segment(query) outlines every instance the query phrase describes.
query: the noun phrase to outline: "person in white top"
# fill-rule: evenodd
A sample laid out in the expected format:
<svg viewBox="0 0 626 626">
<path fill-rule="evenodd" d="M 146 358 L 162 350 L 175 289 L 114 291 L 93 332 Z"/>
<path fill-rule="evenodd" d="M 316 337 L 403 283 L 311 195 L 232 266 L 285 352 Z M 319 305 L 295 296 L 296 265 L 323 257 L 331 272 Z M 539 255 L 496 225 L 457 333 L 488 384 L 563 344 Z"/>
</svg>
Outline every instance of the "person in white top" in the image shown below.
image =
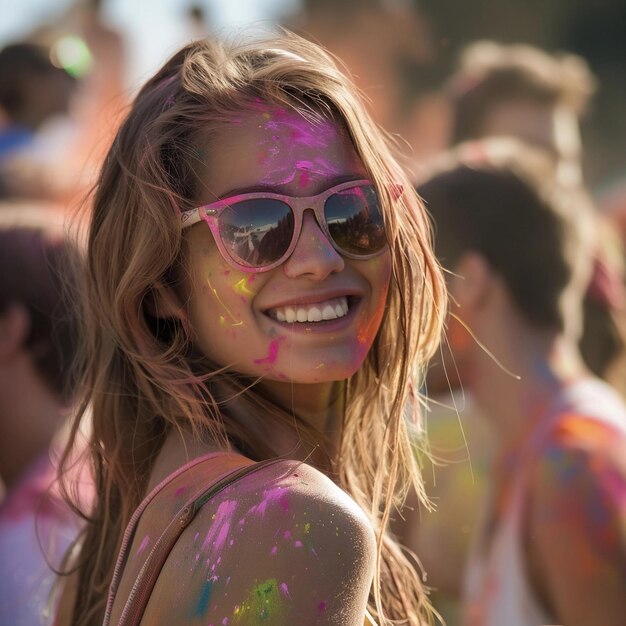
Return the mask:
<svg viewBox="0 0 626 626">
<path fill-rule="evenodd" d="M 483 507 L 466 573 L 463 613 L 464 626 L 624 625 L 626 616 L 626 410 L 615 391 L 588 373 L 576 347 L 581 327 L 581 301 L 590 276 L 593 242 L 589 206 L 581 189 L 559 187 L 550 162 L 541 155 L 508 140 L 492 140 L 460 146 L 417 187 L 436 223 L 436 253 L 448 273 L 452 309 L 448 330 L 452 351 L 461 381 L 489 420 L 498 440 L 498 452 L 490 473 L 490 490 Z"/>
</svg>

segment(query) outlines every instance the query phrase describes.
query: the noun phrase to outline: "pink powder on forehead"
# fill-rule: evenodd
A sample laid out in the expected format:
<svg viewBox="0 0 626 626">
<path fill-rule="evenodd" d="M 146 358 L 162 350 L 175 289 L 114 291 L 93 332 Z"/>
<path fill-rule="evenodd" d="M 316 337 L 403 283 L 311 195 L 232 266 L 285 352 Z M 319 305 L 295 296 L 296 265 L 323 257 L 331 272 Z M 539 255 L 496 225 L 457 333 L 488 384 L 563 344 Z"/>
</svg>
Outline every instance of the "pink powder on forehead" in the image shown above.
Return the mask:
<svg viewBox="0 0 626 626">
<path fill-rule="evenodd" d="M 309 180 L 311 174 L 321 176 L 334 176 L 341 173 L 341 169 L 336 164 L 329 160 L 321 157 L 317 157 L 313 161 L 309 160 L 297 160 L 295 163 L 295 168 L 299 173 L 300 177 L 299 182 L 301 186 L 306 186 Z"/>
<path fill-rule="evenodd" d="M 304 187 L 309 183 L 311 176 L 330 177 L 341 174 L 343 170 L 341 167 L 329 160 L 321 158 L 318 158 L 313 161 L 296 161 L 294 168 L 290 173 L 283 178 L 278 180 L 273 179 L 276 173 L 275 169 L 262 179 L 267 182 L 272 179 L 275 184 L 286 185 L 298 178 L 299 186 Z M 302 164 L 307 164 L 303 168 Z"/>
<path fill-rule="evenodd" d="M 313 120 L 302 116 L 296 111 L 280 107 L 274 107 L 265 104 L 267 108 L 261 112 L 260 128 L 271 132 L 271 138 L 275 141 L 280 137 L 279 132 L 283 130 L 283 137 L 295 142 L 304 142 L 305 145 L 323 147 L 339 132 L 339 128 L 335 122 L 322 117 Z"/>
<path fill-rule="evenodd" d="M 313 177 L 334 177 L 345 171 L 345 163 L 338 163 L 336 159 L 328 158 L 328 152 L 339 142 L 344 141 L 345 135 L 340 125 L 332 120 L 322 118 L 311 120 L 302 116 L 296 111 L 287 108 L 274 106 L 259 99 L 254 101 L 250 107 L 254 112 L 252 117 L 248 116 L 248 122 L 262 131 L 261 137 L 251 147 L 260 170 L 260 183 L 276 185 L 288 185 L 296 181 L 301 188 L 307 187 Z M 245 119 L 245 112 L 241 119 Z"/>
<path fill-rule="evenodd" d="M 330 176 L 337 175 L 343 172 L 341 167 L 329 160 L 321 157 L 316 159 L 307 169 L 307 171 L 317 175 Z"/>
<path fill-rule="evenodd" d="M 329 144 L 337 138 L 339 130 L 335 123 L 325 120 L 320 120 L 315 122 L 311 122 L 298 116 L 294 112 L 293 116 L 279 120 L 271 119 L 265 122 L 264 129 L 272 133 L 271 139 L 275 142 L 274 133 L 282 131 L 285 135 L 282 139 L 287 139 L 291 142 L 298 145 L 303 145 L 312 148 L 327 148 Z"/>
<path fill-rule="evenodd" d="M 299 185 L 302 187 L 306 187 L 308 185 L 310 177 L 309 172 L 305 169 L 300 171 Z"/>
</svg>

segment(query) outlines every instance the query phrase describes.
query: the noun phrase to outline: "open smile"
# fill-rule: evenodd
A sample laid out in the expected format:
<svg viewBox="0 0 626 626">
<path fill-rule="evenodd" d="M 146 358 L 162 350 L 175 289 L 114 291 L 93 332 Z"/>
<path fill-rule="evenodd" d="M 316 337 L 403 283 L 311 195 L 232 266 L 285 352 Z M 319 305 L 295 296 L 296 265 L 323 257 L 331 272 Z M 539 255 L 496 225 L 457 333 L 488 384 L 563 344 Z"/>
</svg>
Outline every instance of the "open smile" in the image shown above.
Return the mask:
<svg viewBox="0 0 626 626">
<path fill-rule="evenodd" d="M 360 300 L 360 298 L 353 296 L 341 296 L 318 302 L 293 304 L 270 308 L 263 312 L 273 320 L 279 323 L 294 326 L 301 325 L 327 325 L 350 316 L 350 314 Z"/>
<path fill-rule="evenodd" d="M 290 323 L 319 322 L 338 319 L 347 315 L 349 309 L 347 296 L 327 300 L 319 303 L 293 306 L 286 306 L 269 309 L 266 313 L 276 321 Z"/>
</svg>

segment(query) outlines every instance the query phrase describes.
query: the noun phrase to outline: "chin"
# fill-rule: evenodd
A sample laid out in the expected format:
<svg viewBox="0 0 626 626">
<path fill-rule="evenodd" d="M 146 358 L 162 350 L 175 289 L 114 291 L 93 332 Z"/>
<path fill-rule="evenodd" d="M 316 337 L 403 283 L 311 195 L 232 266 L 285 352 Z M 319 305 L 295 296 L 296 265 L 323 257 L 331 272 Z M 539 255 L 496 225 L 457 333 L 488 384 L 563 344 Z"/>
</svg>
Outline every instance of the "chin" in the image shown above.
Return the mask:
<svg viewBox="0 0 626 626">
<path fill-rule="evenodd" d="M 313 384 L 337 382 L 346 380 L 353 376 L 363 365 L 363 358 L 349 362 L 332 360 L 318 360 L 316 365 L 312 366 L 310 362 L 300 364 L 290 363 L 277 363 L 275 368 L 263 374 L 265 378 L 280 381 L 288 381 L 295 384 Z"/>
</svg>

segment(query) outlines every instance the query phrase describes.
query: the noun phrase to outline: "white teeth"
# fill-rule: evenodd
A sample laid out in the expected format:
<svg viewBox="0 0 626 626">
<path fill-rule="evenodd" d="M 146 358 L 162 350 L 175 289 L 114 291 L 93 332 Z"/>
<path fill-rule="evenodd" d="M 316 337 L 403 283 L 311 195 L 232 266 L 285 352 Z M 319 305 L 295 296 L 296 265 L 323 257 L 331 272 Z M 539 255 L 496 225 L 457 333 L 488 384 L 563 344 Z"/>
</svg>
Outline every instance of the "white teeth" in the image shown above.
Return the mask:
<svg viewBox="0 0 626 626">
<path fill-rule="evenodd" d="M 307 321 L 312 322 L 317 322 L 322 320 L 322 313 L 320 309 L 316 307 L 311 307 L 308 312 L 308 314 Z"/>
<path fill-rule="evenodd" d="M 323 310 L 322 313 L 322 318 L 325 320 L 336 319 L 337 315 L 334 308 L 330 305 L 326 305 Z"/>
<path fill-rule="evenodd" d="M 289 306 L 274 309 L 267 312 L 279 322 L 296 323 L 307 323 L 331 320 L 343 317 L 347 314 L 349 309 L 347 297 L 340 297 L 326 302 L 308 306 L 301 306 L 296 308 Z"/>
</svg>

